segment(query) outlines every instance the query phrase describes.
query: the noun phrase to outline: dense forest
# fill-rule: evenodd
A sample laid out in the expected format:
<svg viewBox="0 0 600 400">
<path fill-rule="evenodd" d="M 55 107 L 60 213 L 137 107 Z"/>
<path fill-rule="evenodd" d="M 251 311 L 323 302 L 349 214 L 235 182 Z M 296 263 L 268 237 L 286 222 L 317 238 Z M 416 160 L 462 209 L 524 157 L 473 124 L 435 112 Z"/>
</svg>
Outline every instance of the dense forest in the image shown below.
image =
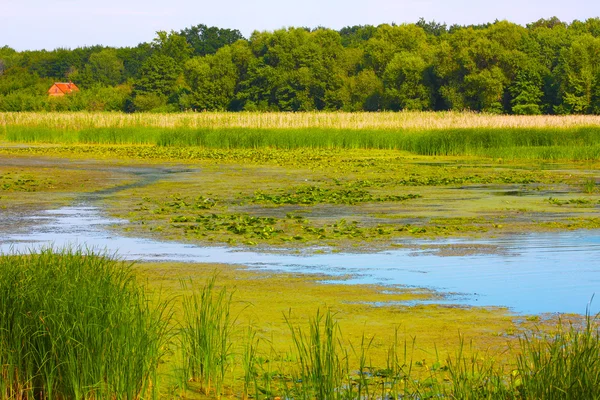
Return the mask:
<svg viewBox="0 0 600 400">
<path fill-rule="evenodd" d="M 247 39 L 237 30 L 198 25 L 176 32 L 158 32 L 153 41 L 130 48 L 91 47 L 18 52 L 6 46 L 0 48 L 0 111 L 152 111 L 161 112 L 194 110 L 269 111 L 339 110 L 350 111 L 409 110 L 470 110 L 494 113 L 525 114 L 600 114 L 600 18 L 566 23 L 551 17 L 523 26 L 505 21 L 473 26 L 452 26 L 421 20 L 414 24 L 346 27 L 338 31 L 325 28 L 291 28 L 268 32 L 255 32 Z M 47 95 L 47 91 L 55 81 L 72 81 L 81 89 L 78 93 L 52 98 Z"/>
</svg>

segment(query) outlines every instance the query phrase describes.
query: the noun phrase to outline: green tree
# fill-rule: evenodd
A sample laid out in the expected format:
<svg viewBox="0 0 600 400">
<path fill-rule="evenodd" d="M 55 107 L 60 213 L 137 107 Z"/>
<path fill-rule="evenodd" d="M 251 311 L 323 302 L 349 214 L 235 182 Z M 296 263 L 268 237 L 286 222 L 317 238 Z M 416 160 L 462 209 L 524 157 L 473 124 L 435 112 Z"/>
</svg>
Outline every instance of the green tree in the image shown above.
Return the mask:
<svg viewBox="0 0 600 400">
<path fill-rule="evenodd" d="M 141 68 L 144 63 L 151 55 L 155 53 L 155 49 L 153 49 L 152 45 L 148 43 L 142 43 L 137 46 L 130 48 L 122 48 L 116 49 L 118 58 L 123 60 L 123 67 L 124 65 L 123 76 L 124 80 L 139 78 Z"/>
<path fill-rule="evenodd" d="M 407 52 L 401 52 L 396 54 L 386 68 L 383 76 L 383 80 L 385 87 L 385 100 L 386 108 L 393 110 L 399 110 L 403 109 L 412 110 L 426 110 L 430 108 L 432 103 L 432 89 L 430 86 L 427 75 L 429 64 L 418 54 Z"/>
<path fill-rule="evenodd" d="M 429 53 L 427 35 L 422 28 L 413 24 L 395 26 L 385 24 L 378 26 L 375 34 L 369 39 L 365 45 L 365 57 L 369 66 L 373 68 L 378 75 L 382 76 L 388 64 L 398 52 Z"/>
<path fill-rule="evenodd" d="M 238 70 L 233 60 L 232 50 L 228 47 L 223 47 L 216 54 L 203 57 L 195 57 L 188 61 L 185 66 L 185 73 L 186 81 L 190 88 L 190 93 L 182 97 L 181 103 L 184 108 L 190 108 L 196 110 L 227 110 L 234 98 L 238 77 Z"/>
<path fill-rule="evenodd" d="M 244 40 L 243 35 L 237 30 L 227 29 L 223 29 L 216 27 L 209 27 L 203 24 L 200 24 L 183 30 L 180 33 L 186 40 L 193 49 L 194 55 L 201 56 L 215 53 L 221 48 L 227 45 L 231 45 L 239 40 Z"/>
<path fill-rule="evenodd" d="M 167 103 L 178 104 L 178 95 L 181 91 L 183 86 L 182 74 L 182 70 L 173 58 L 160 54 L 154 54 L 145 61 L 140 70 L 140 77 L 136 82 L 134 86 L 134 110 L 146 111 L 166 106 Z"/>
<path fill-rule="evenodd" d="M 565 112 L 581 114 L 596 112 L 600 111 L 598 102 L 599 98 L 598 89 L 600 89 L 600 39 L 593 37 L 590 33 L 579 37 L 573 41 L 570 47 L 566 48 L 561 51 L 558 69 L 560 72 L 560 91 L 562 95 L 563 101 L 562 107 L 557 107 L 557 112 Z"/>
<path fill-rule="evenodd" d="M 272 33 L 264 32 L 254 32 L 250 39 L 250 46 L 255 58 L 249 63 L 246 78 L 241 82 L 238 97 L 243 102 L 246 109 L 277 109 L 287 111 L 293 111 L 313 109 L 338 108 L 342 106 L 339 91 L 344 87 L 344 51 L 339 33 L 328 29 L 318 29 L 311 32 L 300 27 L 287 30 L 278 30 Z"/>
<path fill-rule="evenodd" d="M 169 33 L 165 31 L 158 31 L 157 36 L 153 41 L 152 46 L 156 53 L 162 55 L 169 57 L 176 61 L 180 66 L 193 55 L 193 49 L 187 41 L 185 37 L 178 34 L 173 31 Z"/>
<path fill-rule="evenodd" d="M 348 84 L 349 88 L 350 98 L 344 108 L 347 111 L 377 111 L 383 109 L 383 97 L 384 89 L 382 80 L 378 77 L 372 69 L 364 69 L 357 74 L 356 76 L 350 77 Z"/>
<path fill-rule="evenodd" d="M 122 82 L 124 68 L 123 61 L 118 58 L 116 50 L 112 49 L 105 49 L 99 52 L 94 53 L 89 57 L 89 61 L 85 66 L 82 74 L 78 76 L 79 80 L 86 86 L 92 86 L 96 84 L 107 86 L 114 86 Z"/>
<path fill-rule="evenodd" d="M 503 113 L 502 98 L 504 92 L 505 78 L 500 68 L 495 66 L 488 69 L 484 69 L 470 74 L 465 77 L 465 93 L 471 109 L 494 113 Z"/>
<path fill-rule="evenodd" d="M 374 35 L 377 30 L 376 26 L 368 25 L 356 25 L 342 28 L 339 32 L 341 38 L 341 42 L 344 47 L 362 47 L 364 43 L 370 39 Z"/>
<path fill-rule="evenodd" d="M 447 24 L 443 23 L 438 23 L 434 20 L 430 21 L 425 21 L 425 19 L 421 17 L 415 25 L 421 28 L 429 35 L 436 36 L 440 36 L 448 32 Z"/>
<path fill-rule="evenodd" d="M 0 47 L 0 77 L 8 69 L 14 66 L 17 66 L 19 61 L 20 57 L 19 53 L 13 49 L 7 46 L 2 46 L 4 47 Z"/>
</svg>

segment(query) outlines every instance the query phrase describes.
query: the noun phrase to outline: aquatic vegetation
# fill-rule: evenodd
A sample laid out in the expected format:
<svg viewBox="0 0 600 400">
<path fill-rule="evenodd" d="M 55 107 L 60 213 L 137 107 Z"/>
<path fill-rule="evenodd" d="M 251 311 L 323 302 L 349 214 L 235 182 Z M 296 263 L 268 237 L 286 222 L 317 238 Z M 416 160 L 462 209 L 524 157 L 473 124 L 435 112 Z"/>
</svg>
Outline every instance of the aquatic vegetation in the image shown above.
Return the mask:
<svg viewBox="0 0 600 400">
<path fill-rule="evenodd" d="M 578 218 L 570 217 L 560 221 L 542 221 L 538 222 L 538 225 L 544 228 L 553 229 L 566 230 L 589 229 L 600 229 L 600 218 L 594 217 L 582 217 Z"/>
<path fill-rule="evenodd" d="M 597 184 L 595 179 L 591 178 L 590 179 L 586 179 L 583 184 L 583 189 L 585 193 L 590 194 L 596 192 L 597 188 Z"/>
<path fill-rule="evenodd" d="M 437 156 L 481 156 L 508 159 L 546 159 L 595 160 L 600 158 L 600 147 L 597 143 L 600 136 L 600 127 L 556 128 L 461 128 L 430 130 L 372 130 L 308 128 L 294 129 L 206 128 L 205 129 L 140 127 L 136 128 L 94 128 L 79 130 L 17 126 L 6 126 L 6 140 L 23 143 L 96 144 L 142 144 L 171 147 L 198 147 L 212 149 L 251 149 L 266 148 L 289 149 L 307 148 L 342 149 L 389 149 L 406 151 L 414 154 Z"/>
<path fill-rule="evenodd" d="M 550 197 L 564 199 L 554 193 L 580 193 L 582 178 L 593 165 L 574 163 L 554 167 L 549 163 L 540 170 L 538 162 L 508 163 L 483 158 L 417 157 L 391 150 L 304 149 L 280 150 L 271 148 L 249 149 L 214 149 L 187 147 L 77 145 L 0 148 L 0 153 L 22 156 L 69 157 L 101 171 L 108 179 L 102 179 L 97 171 L 88 182 L 85 170 L 69 169 L 60 174 L 54 169 L 27 169 L 26 173 L 40 182 L 53 181 L 52 186 L 37 187 L 28 201 L 37 204 L 47 200 L 49 191 L 88 191 L 116 184 L 114 176 L 125 182 L 134 182 L 139 178 L 133 174 L 140 164 L 184 163 L 187 178 L 179 180 L 176 173 L 162 176 L 164 182 L 142 187 L 135 185 L 106 197 L 110 213 L 132 222 L 119 227 L 138 234 L 159 235 L 163 238 L 192 241 L 292 247 L 304 245 L 387 247 L 398 237 L 413 235 L 432 237 L 454 235 L 478 235 L 530 230 L 589 228 L 596 224 L 566 221 L 573 207 L 563 207 L 561 212 L 544 200 Z M 3 190 L 3 207 L 16 207 L 25 199 L 16 192 Z M 458 223 L 435 219 L 445 217 L 449 212 L 461 218 L 484 212 L 482 220 L 462 220 Z M 288 213 L 303 216 L 299 219 L 285 218 Z M 341 220 L 356 221 L 340 227 Z M 535 218 L 528 219 L 523 216 L 536 212 Z M 582 203 L 577 212 L 588 212 Z M 118 166 L 109 160 L 120 160 Z M 111 163 L 111 169 L 101 167 Z"/>
<path fill-rule="evenodd" d="M 27 174 L 24 175 L 20 174 L 12 174 L 9 172 L 0 176 L 0 191 L 23 191 L 28 192 L 40 190 L 40 186 L 52 187 L 53 181 L 48 179 L 42 182 L 38 181 L 34 176 Z"/>
<path fill-rule="evenodd" d="M 157 377 L 157 368 L 164 354 L 169 316 L 168 303 L 150 304 L 143 288 L 136 283 L 128 265 L 103 255 L 78 251 L 44 249 L 40 254 L 0 255 L 0 399 L 23 398 L 74 398 L 83 399 L 138 398 L 152 395 Z"/>
<path fill-rule="evenodd" d="M 60 114 L 60 118 L 53 114 L 19 113 L 0 113 L 0 122 L 5 140 L 24 143 L 89 144 L 139 144 L 174 147 L 200 147 L 214 149 L 250 149 L 267 148 L 290 149 L 304 148 L 343 149 L 394 149 L 422 155 L 482 156 L 503 159 L 540 159 L 597 160 L 600 155 L 600 148 L 597 144 L 600 136 L 600 123 L 595 116 L 541 117 L 497 116 L 463 113 L 356 113 L 302 113 L 294 114 L 272 113 L 213 113 L 156 115 L 94 114 Z"/>
<path fill-rule="evenodd" d="M 293 213 L 287 213 L 284 218 L 278 217 L 254 216 L 247 213 L 226 212 L 224 207 L 219 213 L 213 209 L 200 209 L 193 203 L 182 200 L 162 202 L 146 198 L 145 202 L 138 206 L 135 211 L 129 213 L 129 218 L 135 223 L 141 223 L 153 232 L 159 229 L 164 232 L 169 231 L 178 232 L 186 238 L 196 238 L 233 244 L 240 240 L 245 244 L 252 245 L 260 243 L 275 245 L 289 244 L 291 242 L 310 242 L 335 245 L 335 240 L 345 239 L 374 240 L 380 238 L 388 238 L 407 234 L 414 235 L 446 235 L 454 233 L 484 232 L 493 227 L 493 223 L 482 218 L 450 219 L 439 218 L 433 219 L 425 226 L 402 224 L 381 223 L 374 225 L 367 225 L 354 221 L 348 221 L 344 218 L 326 223 Z M 145 204 L 156 203 L 155 209 Z M 411 195 L 401 200 L 416 198 Z M 182 199 L 177 194 L 176 199 Z M 204 206 L 204 199 L 200 204 Z"/>
<path fill-rule="evenodd" d="M 311 398 L 330 399 L 343 398 L 341 391 L 345 378 L 349 372 L 343 356 L 340 350 L 341 332 L 337 323 L 329 309 L 323 316 L 318 309 L 316 316 L 310 319 L 308 333 L 303 332 L 302 328 L 295 326 L 286 316 L 286 321 L 292 334 L 292 339 L 298 370 L 292 372 L 293 387 L 288 395 L 293 398 Z"/>
<path fill-rule="evenodd" d="M 183 313 L 179 338 L 183 364 L 182 373 L 185 384 L 192 381 L 198 381 L 204 394 L 214 394 L 217 399 L 221 395 L 227 372 L 232 362 L 232 333 L 236 319 L 230 314 L 233 292 L 229 292 L 225 286 L 217 293 L 215 287 L 216 275 L 213 275 L 200 290 L 193 290 L 191 294 L 182 298 Z M 187 285 L 194 284 L 182 281 L 183 291 L 187 290 Z"/>
<path fill-rule="evenodd" d="M 34 143 L 29 146 L 7 144 L 0 153 L 17 157 L 61 158 L 56 167 L 46 170 L 3 168 L 0 172 L 1 206 L 38 202 L 57 190 L 61 196 L 104 189 L 122 183 L 124 189 L 99 198 L 111 214 L 126 218 L 132 223 L 113 227 L 170 239 L 294 248 L 312 246 L 366 250 L 395 245 L 395 239 L 410 236 L 478 235 L 531 230 L 599 228 L 597 185 L 588 172 L 598 169 L 598 117 L 513 117 L 450 113 L 443 118 L 425 113 L 378 113 L 234 114 L 200 113 L 176 115 L 70 114 L 0 114 L 0 139 Z M 144 303 L 148 335 L 157 340 L 134 354 L 150 353 L 146 376 L 140 368 L 97 361 L 89 368 L 78 361 L 86 348 L 58 338 L 50 347 L 42 347 L 62 329 L 83 330 L 83 318 L 48 317 L 47 311 L 28 314 L 25 308 L 7 307 L 10 296 L 0 296 L 0 325 L 11 321 L 3 316 L 21 310 L 21 322 L 35 326 L 35 334 L 0 335 L 0 398 L 14 398 L 16 391 L 30 397 L 60 397 L 56 389 L 70 378 L 83 398 L 164 397 L 199 395 L 262 399 L 327 397 L 352 399 L 417 398 L 550 398 L 581 384 L 573 395 L 595 399 L 597 364 L 584 357 L 597 353 L 597 321 L 552 335 L 546 319 L 516 323 L 506 310 L 461 309 L 438 306 L 407 307 L 403 302 L 436 294 L 405 288 L 374 288 L 322 285 L 317 277 L 249 273 L 229 266 L 220 270 L 229 275 L 226 284 L 213 279 L 199 284 L 187 279 L 206 265 L 165 265 L 158 273 L 145 266 L 138 267 L 150 288 L 168 285 L 177 317 L 167 328 L 168 310 L 152 307 L 144 287 L 131 284 Z M 29 294 L 50 311 L 53 299 L 39 300 L 51 290 L 64 294 L 63 310 L 73 306 L 73 313 L 96 315 L 84 304 L 95 295 L 70 269 L 69 278 L 43 270 L 40 264 L 59 265 L 53 257 L 26 255 L 6 271 L 1 256 L 0 278 L 33 260 L 35 272 L 9 295 Z M 146 186 L 137 185 L 137 166 L 185 164 L 185 176 L 166 176 Z M 140 304 L 112 294 L 122 326 L 140 327 L 127 320 Z M 78 160 L 103 174 L 60 169 L 65 159 Z M 2 351 L 23 342 L 41 341 L 34 351 L 11 353 Z M 472 348 L 452 336 L 457 330 L 475 337 Z M 141 384 L 125 383 L 125 370 L 141 375 Z M 88 332 L 104 338 L 106 319 L 97 318 L 99 327 Z M 87 382 L 75 370 L 104 372 Z M 116 329 L 112 339 L 129 343 L 124 329 Z M 578 382 L 565 371 L 572 366 L 585 378 Z M 526 329 L 535 322 L 544 325 L 532 336 Z M 174 335 L 167 346 L 164 334 L 170 327 Z M 31 371 L 31 379 L 21 382 L 22 371 Z M 128 280 L 119 287 L 126 292 L 131 286 Z M 562 362 L 562 371 L 548 371 Z M 97 302 L 98 309 L 114 301 Z M 77 263 L 96 262 L 96 256 Z M 51 384 L 53 395 L 42 388 Z M 77 397 L 71 391 L 61 397 Z M 23 359 L 17 370 L 11 366 Z"/>
<path fill-rule="evenodd" d="M 350 205 L 367 202 L 396 202 L 419 198 L 422 196 L 417 194 L 397 195 L 375 196 L 367 191 L 358 189 L 341 189 L 335 190 L 314 186 L 301 186 L 293 189 L 289 192 L 281 194 L 270 194 L 257 191 L 250 201 L 256 203 L 289 204 L 295 204 L 310 205 L 326 203 L 331 204 L 346 204 Z"/>
<path fill-rule="evenodd" d="M 546 200 L 551 204 L 560 206 L 565 205 L 577 205 L 581 206 L 590 205 L 600 204 L 600 200 L 589 198 L 582 197 L 578 198 L 574 198 L 562 200 L 557 198 L 550 197 Z"/>
<path fill-rule="evenodd" d="M 583 327 L 559 325 L 557 332 L 553 334 L 539 333 L 526 334 L 520 338 L 520 343 L 523 350 L 517 359 L 517 368 L 515 372 L 515 385 L 521 397 L 526 399 L 567 398 L 596 398 L 600 396 L 600 332 L 597 327 L 597 318 L 587 315 Z"/>
</svg>

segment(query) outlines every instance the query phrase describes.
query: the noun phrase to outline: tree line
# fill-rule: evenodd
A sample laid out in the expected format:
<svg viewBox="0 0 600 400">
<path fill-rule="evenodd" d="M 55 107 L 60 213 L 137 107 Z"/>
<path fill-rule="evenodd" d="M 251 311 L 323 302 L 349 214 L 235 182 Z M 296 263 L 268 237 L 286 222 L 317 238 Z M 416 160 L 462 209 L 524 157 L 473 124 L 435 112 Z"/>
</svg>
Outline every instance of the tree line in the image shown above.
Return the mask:
<svg viewBox="0 0 600 400">
<path fill-rule="evenodd" d="M 524 114 L 600 114 L 600 17 L 566 23 L 554 17 L 522 26 L 506 21 L 471 26 L 447 25 L 421 19 L 413 24 L 346 27 L 338 31 L 325 28 L 290 28 L 267 32 L 256 31 L 247 39 L 237 30 L 197 25 L 178 32 L 158 32 L 153 40 L 135 47 L 117 48 L 97 46 L 79 48 L 19 52 L 6 46 L 0 48 L 0 111 L 143 111 L 170 112 L 191 110 L 268 111 L 342 110 L 347 111 L 410 110 L 469 110 L 493 113 Z M 81 92 L 58 98 L 48 98 L 47 91 L 53 82 L 69 80 L 80 86 Z"/>
</svg>

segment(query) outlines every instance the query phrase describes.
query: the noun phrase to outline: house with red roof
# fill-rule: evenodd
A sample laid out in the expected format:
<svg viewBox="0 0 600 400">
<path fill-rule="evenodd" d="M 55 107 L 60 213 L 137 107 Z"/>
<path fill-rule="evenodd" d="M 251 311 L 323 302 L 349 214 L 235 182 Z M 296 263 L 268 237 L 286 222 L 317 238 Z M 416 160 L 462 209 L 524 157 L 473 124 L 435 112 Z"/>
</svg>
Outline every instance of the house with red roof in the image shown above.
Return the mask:
<svg viewBox="0 0 600 400">
<path fill-rule="evenodd" d="M 51 96 L 63 96 L 66 94 L 70 94 L 70 93 L 79 91 L 79 89 L 75 84 L 71 82 L 66 83 L 58 82 L 57 82 L 53 84 L 53 85 L 48 91 L 48 95 Z"/>
</svg>

